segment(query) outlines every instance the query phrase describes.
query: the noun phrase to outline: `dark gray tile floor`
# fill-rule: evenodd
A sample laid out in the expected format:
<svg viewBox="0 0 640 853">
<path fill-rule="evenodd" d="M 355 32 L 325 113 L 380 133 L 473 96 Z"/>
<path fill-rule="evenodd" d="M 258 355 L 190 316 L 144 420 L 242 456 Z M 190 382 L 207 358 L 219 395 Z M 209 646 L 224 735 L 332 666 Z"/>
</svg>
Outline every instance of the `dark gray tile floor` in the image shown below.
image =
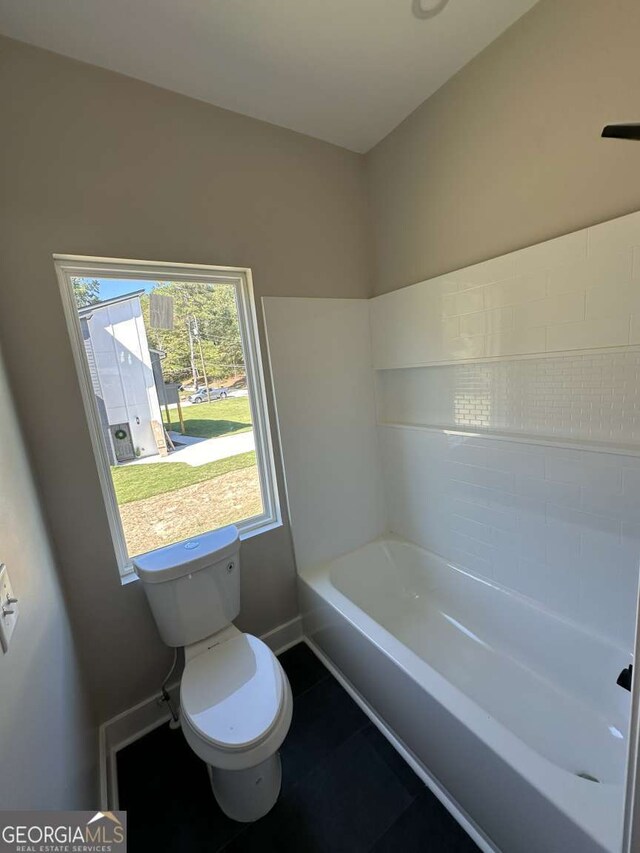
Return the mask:
<svg viewBox="0 0 640 853">
<path fill-rule="evenodd" d="M 205 767 L 188 746 L 180 730 L 172 731 L 165 725 L 117 753 L 120 807 L 128 811 L 129 849 L 133 853 L 200 853 L 273 853 L 425 853 L 473 853 L 477 847 L 304 644 L 299 644 L 279 657 L 291 683 L 294 699 L 293 724 L 282 748 L 283 784 L 280 799 L 269 815 L 253 824 L 239 824 L 225 817 L 213 799 Z"/>
</svg>

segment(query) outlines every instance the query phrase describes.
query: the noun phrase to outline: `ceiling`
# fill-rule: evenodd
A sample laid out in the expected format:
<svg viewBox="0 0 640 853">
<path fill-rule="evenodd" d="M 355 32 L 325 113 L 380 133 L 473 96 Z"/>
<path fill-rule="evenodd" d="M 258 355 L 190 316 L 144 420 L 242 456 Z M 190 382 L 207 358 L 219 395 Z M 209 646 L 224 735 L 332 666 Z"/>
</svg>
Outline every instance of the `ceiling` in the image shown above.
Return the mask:
<svg viewBox="0 0 640 853">
<path fill-rule="evenodd" d="M 536 0 L 451 0 L 437 17 L 419 20 L 412 13 L 410 0 L 153 0 L 0 0 L 0 33 L 230 109 L 361 152 L 372 147 L 469 60 L 535 4 Z M 435 0 L 422 0 L 423 9 L 435 5 Z"/>
</svg>

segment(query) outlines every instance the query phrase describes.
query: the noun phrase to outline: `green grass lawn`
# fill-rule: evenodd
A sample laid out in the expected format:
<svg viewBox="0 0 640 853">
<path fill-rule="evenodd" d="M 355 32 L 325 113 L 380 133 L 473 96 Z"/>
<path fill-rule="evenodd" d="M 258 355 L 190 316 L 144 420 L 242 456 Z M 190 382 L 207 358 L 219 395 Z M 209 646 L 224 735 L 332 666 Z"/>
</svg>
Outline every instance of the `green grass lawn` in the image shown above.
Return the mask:
<svg viewBox="0 0 640 853">
<path fill-rule="evenodd" d="M 192 405 L 182 409 L 185 425 L 185 434 L 194 437 L 212 438 L 227 434 L 246 431 L 252 427 L 252 423 L 248 396 L 233 398 Z M 172 409 L 170 413 L 172 418 L 171 429 L 180 433 L 180 426 L 176 410 Z"/>
<path fill-rule="evenodd" d="M 119 505 L 169 492 L 256 464 L 255 452 L 251 451 L 195 467 L 179 462 L 152 463 L 139 465 L 111 467 L 117 501 Z M 183 409 L 186 436 L 210 438 L 247 431 L 252 427 L 251 416 L 248 397 L 239 397 L 193 405 Z M 172 421 L 172 429 L 179 433 L 180 425 L 177 419 Z M 177 417 L 176 410 L 170 410 L 172 418 Z"/>
<path fill-rule="evenodd" d="M 195 467 L 182 463 L 153 463 L 120 467 L 111 467 L 117 501 L 120 505 L 172 491 L 217 477 L 230 472 L 256 465 L 256 456 L 254 450 Z"/>
</svg>

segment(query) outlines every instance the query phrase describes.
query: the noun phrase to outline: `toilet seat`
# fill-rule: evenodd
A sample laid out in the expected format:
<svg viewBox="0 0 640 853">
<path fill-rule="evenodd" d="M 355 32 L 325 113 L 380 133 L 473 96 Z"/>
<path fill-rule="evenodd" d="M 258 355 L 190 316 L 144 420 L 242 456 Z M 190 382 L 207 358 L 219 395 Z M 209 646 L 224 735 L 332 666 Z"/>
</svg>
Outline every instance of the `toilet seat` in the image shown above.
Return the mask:
<svg viewBox="0 0 640 853">
<path fill-rule="evenodd" d="M 253 751 L 269 740 L 277 728 L 284 728 L 283 739 L 290 721 L 290 689 L 277 658 L 265 644 L 255 637 L 237 632 L 232 638 L 204 650 L 187 661 L 181 683 L 181 705 L 183 720 L 191 734 L 207 752 L 235 753 Z"/>
</svg>

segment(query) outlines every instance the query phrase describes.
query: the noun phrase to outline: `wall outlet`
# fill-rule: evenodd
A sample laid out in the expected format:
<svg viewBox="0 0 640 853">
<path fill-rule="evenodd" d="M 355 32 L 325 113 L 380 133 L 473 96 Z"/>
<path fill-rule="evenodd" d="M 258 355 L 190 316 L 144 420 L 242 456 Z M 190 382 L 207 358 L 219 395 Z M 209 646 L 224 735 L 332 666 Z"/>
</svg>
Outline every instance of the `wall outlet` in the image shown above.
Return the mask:
<svg viewBox="0 0 640 853">
<path fill-rule="evenodd" d="M 5 564 L 0 563 L 0 642 L 3 652 L 7 653 L 9 645 L 19 614 L 17 600 L 13 593 L 7 569 Z"/>
</svg>

